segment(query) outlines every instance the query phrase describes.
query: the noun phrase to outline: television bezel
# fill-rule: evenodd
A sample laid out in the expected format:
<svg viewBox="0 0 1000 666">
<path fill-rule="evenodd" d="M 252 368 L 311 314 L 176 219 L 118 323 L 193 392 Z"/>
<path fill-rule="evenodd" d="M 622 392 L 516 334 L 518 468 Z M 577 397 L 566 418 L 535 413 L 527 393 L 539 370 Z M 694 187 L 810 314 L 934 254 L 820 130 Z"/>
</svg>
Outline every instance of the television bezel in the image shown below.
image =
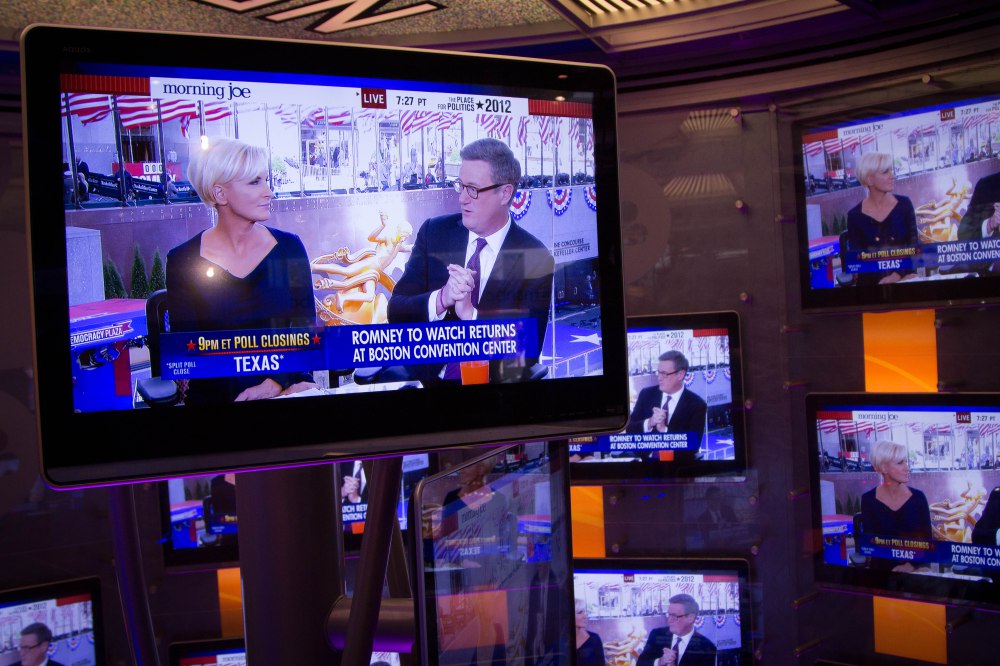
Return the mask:
<svg viewBox="0 0 1000 666">
<path fill-rule="evenodd" d="M 921 575 L 829 564 L 825 560 L 822 545 L 818 539 L 813 557 L 813 572 L 816 585 L 821 589 L 967 606 L 996 610 L 1000 608 L 1000 569 L 996 570 L 996 581 L 982 594 L 982 586 L 971 581 L 931 575 Z M 816 424 L 816 413 L 838 406 L 858 408 L 924 407 L 936 408 L 989 406 L 1000 407 L 1000 393 L 902 393 L 818 392 L 806 394 L 806 421 L 809 462 L 809 484 L 811 503 L 811 522 L 815 533 L 822 537 L 822 515 L 819 458 L 819 442 Z"/>
<path fill-rule="evenodd" d="M 861 122 L 874 121 L 901 114 L 938 108 L 986 97 L 1000 96 L 1000 80 L 970 86 L 939 88 L 932 94 L 861 104 L 830 113 L 798 118 L 792 124 L 793 167 L 795 190 L 796 256 L 801 308 L 805 313 L 829 313 L 872 312 L 939 307 L 972 307 L 1000 303 L 996 280 L 980 278 L 938 280 L 915 283 L 905 282 L 885 285 L 857 286 L 846 288 L 812 289 L 810 278 L 809 241 L 806 213 L 806 174 L 802 145 L 803 135 L 825 128 L 841 127 Z M 858 201 L 865 197 L 861 194 Z"/>
<path fill-rule="evenodd" d="M 91 610 L 94 626 L 93 634 L 94 644 L 95 666 L 103 666 L 106 662 L 106 628 L 101 593 L 101 580 L 97 577 L 82 577 L 5 590 L 0 591 L 0 606 L 51 600 L 62 597 L 70 597 L 85 594 L 90 596 Z"/>
<path fill-rule="evenodd" d="M 49 26 L 30 26 L 21 36 L 22 90 L 26 163 L 37 413 L 43 474 L 56 487 L 73 487 L 304 464 L 396 454 L 468 444 L 546 439 L 616 429 L 626 418 L 623 288 L 617 164 L 615 84 L 612 70 L 602 66 L 484 55 L 241 37 Z M 67 62 L 116 63 L 144 66 L 207 67 L 221 71 L 286 72 L 399 82 L 402 71 L 421 72 L 411 79 L 483 87 L 490 81 L 509 81 L 508 90 L 593 93 L 596 192 L 601 199 L 597 225 L 602 296 L 603 374 L 526 383 L 412 390 L 394 398 L 391 392 L 233 404 L 222 407 L 75 413 L 65 354 L 48 351 L 69 349 L 64 206 L 51 192 L 62 190 L 53 165 L 62 162 L 59 80 Z M 332 409 L 344 414 L 394 414 L 393 419 L 342 420 L 336 432 L 321 426 Z M 101 433 L 101 446 L 79 446 L 78 433 Z M 178 437 L 175 433 L 200 433 L 199 437 Z"/>
<path fill-rule="evenodd" d="M 652 461 L 626 462 L 570 462 L 570 474 L 573 484 L 611 483 L 618 484 L 659 484 L 692 480 L 741 482 L 746 478 L 748 450 L 742 365 L 743 352 L 740 329 L 740 315 L 734 311 L 716 311 L 712 312 L 629 316 L 626 320 L 626 332 L 636 328 L 653 328 L 667 330 L 683 330 L 717 328 L 726 328 L 729 336 L 732 401 L 730 409 L 734 435 L 734 459 L 714 461 L 703 460 L 658 462 Z"/>
<path fill-rule="evenodd" d="M 574 576 L 578 570 L 584 569 L 615 572 L 629 570 L 645 572 L 696 573 L 736 572 L 739 578 L 741 647 L 739 651 L 741 662 L 749 665 L 754 663 L 752 594 L 749 562 L 745 559 L 737 558 L 696 558 L 613 557 L 609 558 L 573 558 Z"/>
</svg>

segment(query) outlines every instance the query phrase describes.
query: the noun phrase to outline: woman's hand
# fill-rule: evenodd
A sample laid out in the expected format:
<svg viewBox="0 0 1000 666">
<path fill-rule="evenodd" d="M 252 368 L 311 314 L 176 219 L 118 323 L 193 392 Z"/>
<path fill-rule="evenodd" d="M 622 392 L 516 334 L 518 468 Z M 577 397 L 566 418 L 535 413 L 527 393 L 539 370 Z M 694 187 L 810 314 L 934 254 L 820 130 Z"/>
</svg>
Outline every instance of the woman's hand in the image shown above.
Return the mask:
<svg viewBox="0 0 1000 666">
<path fill-rule="evenodd" d="M 317 384 L 313 382 L 304 381 L 293 384 L 279 393 L 280 395 L 285 396 L 313 389 L 318 388 Z"/>
</svg>

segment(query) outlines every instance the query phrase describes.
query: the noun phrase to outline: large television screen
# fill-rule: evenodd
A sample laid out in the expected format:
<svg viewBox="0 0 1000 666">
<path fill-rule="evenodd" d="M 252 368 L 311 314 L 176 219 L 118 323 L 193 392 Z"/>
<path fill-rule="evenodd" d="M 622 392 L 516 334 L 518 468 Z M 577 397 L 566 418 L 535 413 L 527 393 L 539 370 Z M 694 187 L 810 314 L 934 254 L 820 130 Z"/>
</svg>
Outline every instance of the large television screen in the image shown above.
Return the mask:
<svg viewBox="0 0 1000 666">
<path fill-rule="evenodd" d="M 505 447 L 423 480 L 418 486 L 412 503 L 413 523 L 420 523 L 422 539 L 414 539 L 415 599 L 421 663 L 446 665 L 471 664 L 571 663 L 570 621 L 572 564 L 570 555 L 569 490 L 565 445 L 537 442 Z"/>
<path fill-rule="evenodd" d="M 620 428 L 625 416 L 625 367 L 613 74 L 604 67 L 506 58 L 269 40 L 35 26 L 22 39 L 30 235 L 39 418 L 44 470 L 53 485 L 76 485 L 362 457 L 476 442 L 519 441 Z M 77 438 L 82 432 L 102 433 L 84 447 Z"/>
<path fill-rule="evenodd" d="M 748 566 L 745 560 L 610 559 L 575 559 L 574 566 L 575 622 L 578 665 L 652 666 L 663 663 L 714 664 L 718 666 L 752 665 L 751 619 Z"/>
<path fill-rule="evenodd" d="M 746 476 L 746 442 L 743 413 L 742 358 L 739 321 L 737 312 L 713 312 L 709 313 L 636 316 L 627 318 L 629 394 L 630 414 L 624 431 L 606 435 L 573 437 L 570 441 L 571 476 L 574 482 L 655 483 L 673 478 L 714 477 L 738 480 Z"/>
<path fill-rule="evenodd" d="M 1000 196 L 1000 95 L 941 90 L 936 95 L 868 108 L 856 108 L 833 117 L 804 120 L 796 124 L 796 156 L 798 197 L 799 259 L 803 306 L 808 309 L 852 309 L 925 304 L 973 304 L 997 300 L 996 264 L 1000 259 L 1000 214 L 994 210 Z"/>
<path fill-rule="evenodd" d="M 1000 591 L 1000 394 L 813 394 L 807 397 L 809 437 L 811 446 L 813 515 L 815 527 L 822 530 L 822 548 L 815 555 L 816 580 L 822 585 L 892 595 L 997 608 Z"/>
<path fill-rule="evenodd" d="M 101 600 L 100 581 L 94 577 L 0 592 L 0 665 L 41 664 L 47 659 L 50 664 L 58 663 L 85 666 L 97 666 L 106 664 Z"/>
</svg>

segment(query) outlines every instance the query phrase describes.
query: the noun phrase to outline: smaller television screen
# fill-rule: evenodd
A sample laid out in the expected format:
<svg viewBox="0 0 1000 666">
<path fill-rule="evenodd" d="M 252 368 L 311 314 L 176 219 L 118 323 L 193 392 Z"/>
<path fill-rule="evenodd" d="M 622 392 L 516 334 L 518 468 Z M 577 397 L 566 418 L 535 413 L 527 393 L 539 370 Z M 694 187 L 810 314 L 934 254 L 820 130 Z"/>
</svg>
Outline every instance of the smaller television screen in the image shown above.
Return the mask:
<svg viewBox="0 0 1000 666">
<path fill-rule="evenodd" d="M 833 116 L 800 121 L 796 126 L 800 280 L 803 307 L 810 310 L 882 308 L 894 305 L 936 304 L 940 305 L 996 302 L 997 290 L 995 267 L 1000 258 L 1000 216 L 994 208 L 1000 200 L 1000 143 L 997 138 L 1000 102 L 995 81 L 973 92 L 941 89 L 931 96 L 850 109 Z"/>
<path fill-rule="evenodd" d="M 420 663 L 433 663 L 442 666 L 476 664 L 571 663 L 570 623 L 572 599 L 566 446 L 552 443 L 525 443 L 499 449 L 421 481 L 413 499 L 413 521 L 421 523 L 421 535 L 414 553 Z"/>
<path fill-rule="evenodd" d="M 165 563 L 169 566 L 194 568 L 222 566 L 238 563 L 238 517 L 236 507 L 236 474 L 219 474 L 214 476 L 180 477 L 161 483 L 161 520 L 164 530 L 163 542 Z M 334 473 L 341 477 L 342 521 L 345 534 L 344 546 L 347 551 L 359 550 L 364 527 L 368 498 L 368 481 L 360 460 L 335 463 Z M 432 472 L 436 464 L 431 453 L 403 455 L 403 479 L 397 511 L 400 529 L 406 532 L 408 525 L 408 510 L 410 499 L 417 482 Z"/>
<path fill-rule="evenodd" d="M 746 445 L 744 428 L 739 317 L 736 311 L 628 317 L 627 325 L 630 414 L 625 430 L 609 435 L 575 437 L 570 440 L 571 475 L 574 481 L 593 482 L 602 481 L 627 482 L 660 481 L 674 477 L 715 476 L 741 478 L 746 468 Z"/>
<path fill-rule="evenodd" d="M 1000 606 L 1000 394 L 813 394 L 807 397 L 814 525 L 822 529 L 822 547 L 815 555 L 816 580 L 821 584 L 883 594 L 989 607 Z"/>
<path fill-rule="evenodd" d="M 368 480 L 360 461 L 338 462 L 336 472 L 341 478 L 342 521 L 345 533 L 345 550 L 350 551 L 359 550 L 361 536 L 364 530 L 368 501 Z M 407 532 L 409 525 L 409 503 L 418 482 L 433 472 L 436 467 L 436 456 L 428 453 L 403 455 L 402 466 L 402 481 L 397 509 L 397 518 L 402 532 Z"/>
<path fill-rule="evenodd" d="M 748 566 L 745 560 L 599 559 L 576 559 L 574 563 L 575 629 L 578 665 L 651 666 L 663 663 L 698 664 L 729 666 L 752 663 L 752 653 Z M 669 657 L 672 650 L 674 662 L 660 660 Z"/>
<path fill-rule="evenodd" d="M 71 664 L 75 666 L 95 666 L 105 664 L 100 597 L 100 581 L 95 577 L 34 587 L 0 592 L 0 666 L 11 666 L 25 664 Z"/>
</svg>

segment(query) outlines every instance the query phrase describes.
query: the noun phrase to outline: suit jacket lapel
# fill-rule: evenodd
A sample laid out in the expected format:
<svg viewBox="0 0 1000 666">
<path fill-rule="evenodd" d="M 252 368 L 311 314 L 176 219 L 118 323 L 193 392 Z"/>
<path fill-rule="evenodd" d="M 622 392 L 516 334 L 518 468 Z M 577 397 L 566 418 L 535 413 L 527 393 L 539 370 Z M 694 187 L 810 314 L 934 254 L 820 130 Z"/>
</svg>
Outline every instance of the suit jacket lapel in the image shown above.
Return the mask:
<svg viewBox="0 0 1000 666">
<path fill-rule="evenodd" d="M 517 285 L 523 277 L 523 258 L 522 253 L 515 250 L 521 247 L 519 238 L 520 228 L 512 221 L 493 268 L 480 300 L 480 309 L 493 307 L 494 303 L 504 303 L 511 300 L 505 297 L 504 292 L 512 283 Z"/>
</svg>

